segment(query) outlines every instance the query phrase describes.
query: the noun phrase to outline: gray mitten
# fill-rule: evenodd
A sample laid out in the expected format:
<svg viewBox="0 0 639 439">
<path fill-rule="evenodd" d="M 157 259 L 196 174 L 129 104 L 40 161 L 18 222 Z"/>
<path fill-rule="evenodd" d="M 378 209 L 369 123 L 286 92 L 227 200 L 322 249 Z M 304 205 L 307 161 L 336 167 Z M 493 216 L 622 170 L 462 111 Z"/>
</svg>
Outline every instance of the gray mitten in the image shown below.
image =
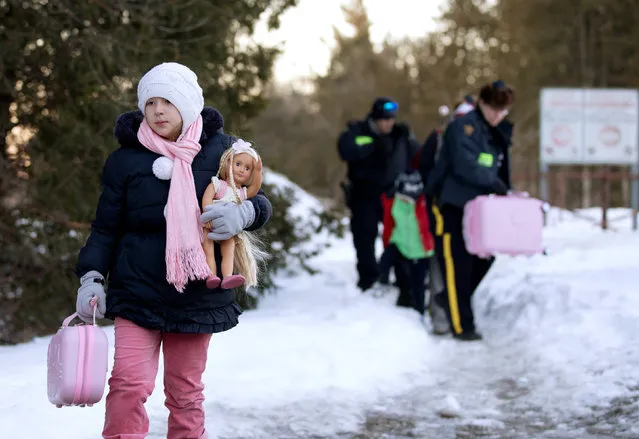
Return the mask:
<svg viewBox="0 0 639 439">
<path fill-rule="evenodd" d="M 96 318 L 103 318 L 106 310 L 106 296 L 104 288 L 104 278 L 98 271 L 90 271 L 80 278 L 81 285 L 77 293 L 76 308 L 76 312 L 79 318 L 85 322 L 89 323 L 93 323 L 93 307 L 91 303 L 91 299 L 96 298 L 97 302 Z"/>
<path fill-rule="evenodd" d="M 252 224 L 255 218 L 255 209 L 251 201 L 244 200 L 240 205 L 232 202 L 220 202 L 205 206 L 204 211 L 200 217 L 202 225 L 211 222 L 212 226 L 212 232 L 208 234 L 208 238 L 215 241 L 223 241 L 235 236 L 241 232 L 247 227 Z"/>
</svg>

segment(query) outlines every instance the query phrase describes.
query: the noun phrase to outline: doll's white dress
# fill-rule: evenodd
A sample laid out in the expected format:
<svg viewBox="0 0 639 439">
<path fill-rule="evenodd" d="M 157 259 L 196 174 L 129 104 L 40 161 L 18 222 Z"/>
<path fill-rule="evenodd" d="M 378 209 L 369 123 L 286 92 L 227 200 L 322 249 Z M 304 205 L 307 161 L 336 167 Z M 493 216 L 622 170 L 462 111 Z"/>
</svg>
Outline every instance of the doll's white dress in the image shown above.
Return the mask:
<svg viewBox="0 0 639 439">
<path fill-rule="evenodd" d="M 213 202 L 236 202 L 237 200 L 234 192 L 228 183 L 220 179 L 216 176 L 211 177 L 211 181 L 214 186 L 215 192 L 215 196 Z M 247 197 L 247 187 L 243 187 L 237 190 L 241 200 L 245 200 Z"/>
</svg>

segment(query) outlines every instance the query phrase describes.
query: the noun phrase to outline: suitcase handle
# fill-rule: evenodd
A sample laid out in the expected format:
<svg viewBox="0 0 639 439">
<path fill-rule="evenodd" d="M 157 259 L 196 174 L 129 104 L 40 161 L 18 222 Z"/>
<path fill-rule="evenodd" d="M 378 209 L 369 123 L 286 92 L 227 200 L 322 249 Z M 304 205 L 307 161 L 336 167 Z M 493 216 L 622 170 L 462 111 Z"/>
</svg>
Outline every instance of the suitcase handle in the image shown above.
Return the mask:
<svg viewBox="0 0 639 439">
<path fill-rule="evenodd" d="M 96 326 L 96 321 L 97 301 L 97 297 L 93 297 L 90 301 L 90 304 L 93 308 L 93 326 Z M 63 320 L 62 326 L 65 327 L 69 326 L 69 325 L 74 318 L 78 317 L 78 316 L 77 312 L 75 312 L 71 315 L 70 315 Z"/>
</svg>

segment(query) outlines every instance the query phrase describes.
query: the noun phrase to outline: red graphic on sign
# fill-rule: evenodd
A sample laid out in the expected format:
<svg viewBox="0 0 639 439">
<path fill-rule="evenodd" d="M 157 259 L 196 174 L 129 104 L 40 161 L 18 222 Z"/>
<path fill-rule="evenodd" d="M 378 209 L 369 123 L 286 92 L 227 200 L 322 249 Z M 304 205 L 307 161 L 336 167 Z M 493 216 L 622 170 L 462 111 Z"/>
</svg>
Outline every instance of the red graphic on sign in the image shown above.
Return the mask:
<svg viewBox="0 0 639 439">
<path fill-rule="evenodd" d="M 563 125 L 556 125 L 552 130 L 551 134 L 554 144 L 561 147 L 564 147 L 568 145 L 572 139 L 573 135 L 572 131 L 569 126 Z"/>
<path fill-rule="evenodd" d="M 619 144 L 621 140 L 621 130 L 617 127 L 608 125 L 602 128 L 599 133 L 599 139 L 602 144 L 609 147 L 613 147 Z"/>
</svg>

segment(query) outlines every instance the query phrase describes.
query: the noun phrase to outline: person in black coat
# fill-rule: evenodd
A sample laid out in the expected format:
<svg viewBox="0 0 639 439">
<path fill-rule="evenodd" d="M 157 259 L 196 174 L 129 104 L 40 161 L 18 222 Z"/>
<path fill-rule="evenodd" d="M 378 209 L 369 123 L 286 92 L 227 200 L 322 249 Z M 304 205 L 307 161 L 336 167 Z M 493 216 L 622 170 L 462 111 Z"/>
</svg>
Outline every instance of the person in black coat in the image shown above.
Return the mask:
<svg viewBox="0 0 639 439">
<path fill-rule="evenodd" d="M 477 196 L 492 194 L 505 195 L 511 188 L 509 149 L 511 145 L 512 125 L 505 117 L 514 100 L 514 91 L 502 81 L 496 81 L 481 88 L 476 109 L 452 121 L 446 128 L 440 155 L 428 177 L 426 193 L 433 198 L 438 210 L 442 229 L 437 243 L 441 247 L 436 250 L 439 265 L 444 272 L 445 288 L 444 293 L 435 296 L 435 300 L 446 309 L 454 338 L 469 341 L 482 339 L 476 330 L 471 303 L 471 296 L 492 265 L 493 259 L 482 259 L 467 252 L 462 227 L 464 206 Z"/>
<path fill-rule="evenodd" d="M 148 432 L 148 419 L 143 405 L 153 389 L 160 345 L 163 349 L 166 403 L 170 411 L 168 437 L 205 437 L 201 375 L 205 367 L 210 334 L 229 330 L 236 326 L 242 310 L 235 301 L 234 290 L 206 288 L 204 274 L 191 270 L 201 260 L 201 235 L 197 235 L 200 253 L 193 247 L 190 259 L 178 261 L 187 274 L 193 271 L 183 285 L 167 277 L 167 263 L 173 240 L 183 240 L 187 229 L 202 233 L 203 224 L 212 222 L 216 239 L 232 237 L 242 230 L 252 231 L 265 225 L 271 215 L 271 204 L 262 192 L 241 204 L 217 204 L 200 216 L 199 201 L 211 179 L 217 172 L 221 156 L 235 139 L 223 132 L 224 120 L 217 110 L 204 106 L 202 91 L 193 72 L 178 63 L 163 63 L 146 72 L 138 86 L 138 110 L 119 115 L 115 125 L 115 136 L 120 146 L 107 158 L 102 175 L 102 191 L 89 238 L 80 252 L 75 272 L 81 280 L 77 301 L 77 312 L 82 320 L 91 321 L 93 310 L 90 300 L 97 300 L 97 315 L 115 320 L 115 358 L 106 405 L 104 437 L 144 437 Z M 158 144 L 168 145 L 177 155 L 169 158 L 151 150 Z M 172 184 L 181 177 L 188 176 L 182 197 Z M 175 206 L 184 208 L 188 213 L 174 214 Z M 184 223 L 172 224 L 176 218 L 188 218 Z M 166 238 L 177 229 L 177 235 Z"/>
<path fill-rule="evenodd" d="M 378 236 L 378 228 L 383 218 L 381 195 L 387 191 L 392 190 L 399 174 L 411 168 L 411 161 L 419 149 L 419 145 L 407 124 L 396 122 L 398 104 L 389 98 L 381 97 L 375 100 L 369 113 L 364 120 L 350 121 L 337 140 L 340 158 L 347 163 L 347 180 L 343 185 L 346 195 L 346 202 L 351 212 L 350 222 L 357 259 L 357 269 L 359 277 L 357 285 L 363 292 L 375 285 L 379 277 L 379 270 L 375 252 L 375 243 Z M 399 305 L 411 306 L 410 289 L 407 285 L 404 292 L 400 297 Z"/>
<path fill-rule="evenodd" d="M 425 140 L 419 155 L 419 170 L 423 180 L 426 181 L 430 172 L 433 168 L 438 157 L 443 143 L 443 134 L 448 123 L 456 118 L 460 117 L 474 109 L 475 103 L 471 95 L 466 95 L 461 101 L 456 103 L 453 108 L 453 113 L 452 117 L 447 117 L 442 121 L 441 125 L 431 131 Z M 448 107 L 441 107 L 439 112 L 444 108 L 448 111 Z"/>
<path fill-rule="evenodd" d="M 476 104 L 472 96 L 466 95 L 461 101 L 456 103 L 453 108 L 453 114 L 442 121 L 441 125 L 432 131 L 426 139 L 421 151 L 419 161 L 419 171 L 423 181 L 427 181 L 439 157 L 443 143 L 444 134 L 447 126 L 450 122 L 473 110 Z M 450 332 L 450 325 L 444 308 L 440 306 L 435 299 L 444 290 L 443 275 L 437 256 L 430 259 L 429 298 L 429 313 L 431 317 L 433 332 L 438 335 L 443 335 Z M 427 205 L 431 231 L 436 243 L 436 249 L 442 250 L 443 225 L 438 207 L 434 204 L 432 196 L 427 196 Z M 446 107 L 440 107 L 440 115 L 442 108 L 449 109 Z M 447 116 L 447 112 L 441 116 Z"/>
</svg>

